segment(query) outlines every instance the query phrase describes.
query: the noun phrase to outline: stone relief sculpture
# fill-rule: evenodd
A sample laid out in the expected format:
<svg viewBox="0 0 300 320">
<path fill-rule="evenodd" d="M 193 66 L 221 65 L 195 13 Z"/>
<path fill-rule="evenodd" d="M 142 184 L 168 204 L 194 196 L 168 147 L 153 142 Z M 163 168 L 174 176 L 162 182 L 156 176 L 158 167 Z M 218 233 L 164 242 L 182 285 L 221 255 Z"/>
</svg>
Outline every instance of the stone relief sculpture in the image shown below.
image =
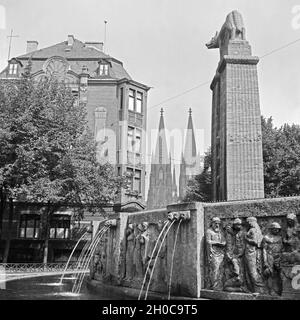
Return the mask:
<svg viewBox="0 0 300 320">
<path fill-rule="evenodd" d="M 157 257 L 157 262 L 155 268 L 154 277 L 157 283 L 161 286 L 165 286 L 167 283 L 167 276 L 168 272 L 167 267 L 167 246 L 166 241 L 162 242 L 162 238 L 161 236 L 160 240 L 157 245 L 157 249 L 155 253 L 154 254 L 152 261 L 152 268 L 155 259 Z M 155 237 L 152 242 L 152 247 L 150 251 L 150 256 L 155 244 L 157 241 L 158 236 L 162 229 L 163 229 L 164 223 L 163 221 L 159 221 L 156 227 L 157 231 L 155 235 Z M 157 255 L 158 248 L 159 248 L 161 244 L 162 244 L 161 250 L 158 256 L 158 258 Z"/>
<path fill-rule="evenodd" d="M 126 263 L 125 278 L 129 280 L 133 278 L 135 274 L 134 253 L 135 247 L 135 243 L 134 224 L 129 224 L 126 231 L 126 257 L 125 259 Z"/>
<path fill-rule="evenodd" d="M 148 222 L 136 223 L 129 223 L 126 230 L 125 235 L 126 235 L 124 249 L 125 247 L 125 267 L 124 280 L 138 282 L 144 278 L 148 265 L 147 277 L 148 281 L 154 266 L 154 262 L 156 258 L 155 270 L 152 277 L 152 286 L 161 291 L 166 288 L 168 271 L 167 268 L 167 241 L 162 242 L 162 236 L 158 242 L 158 237 L 164 226 L 166 221 L 159 220 L 158 222 L 149 224 Z M 161 249 L 158 256 L 158 249 L 162 243 Z M 151 255 L 156 245 L 156 251 Z"/>
<path fill-rule="evenodd" d="M 210 284 L 210 289 L 215 290 L 223 290 L 223 265 L 225 253 L 225 247 L 226 243 L 225 238 L 220 226 L 222 221 L 217 217 L 213 217 L 210 228 L 206 231 L 206 246 L 208 262 L 209 274 L 208 276 Z"/>
<path fill-rule="evenodd" d="M 220 32 L 216 32 L 216 35 L 212 38 L 210 42 L 206 44 L 207 48 L 210 49 L 217 48 L 221 48 L 227 42 L 225 41 L 234 40 L 245 40 L 246 38 L 246 34 L 243 20 L 242 16 L 237 10 L 233 11 L 227 15 L 226 20 L 221 29 Z"/>
<path fill-rule="evenodd" d="M 297 218 L 295 214 L 291 213 L 286 216 L 287 227 L 286 230 L 285 235 L 283 239 L 284 249 L 285 252 L 292 252 L 297 249 L 298 246 L 299 248 L 299 244 L 297 235 L 297 231 L 298 225 Z"/>
<path fill-rule="evenodd" d="M 282 258 L 283 263 L 287 265 L 290 264 L 300 263 L 300 226 L 298 223 L 297 218 L 295 214 L 291 213 L 286 216 L 286 222 L 287 226 L 286 231 L 283 238 L 283 244 L 284 248 Z"/>
<path fill-rule="evenodd" d="M 135 245 L 134 250 L 133 257 L 135 268 L 135 276 L 141 279 L 144 275 L 146 258 L 148 253 L 149 236 L 148 231 L 148 223 L 146 222 L 141 223 L 143 224 L 138 224 L 135 228 Z"/>
<path fill-rule="evenodd" d="M 244 263 L 245 243 L 244 241 L 245 237 L 245 233 L 243 229 L 241 219 L 237 218 L 233 222 L 233 226 L 227 226 L 226 231 L 226 260 L 229 270 L 229 279 L 227 279 L 224 286 L 226 291 L 245 291 L 245 286 L 244 268 L 243 261 Z"/>
<path fill-rule="evenodd" d="M 95 254 L 92 259 L 91 266 L 91 278 L 94 279 L 101 280 L 105 277 L 106 273 L 107 255 L 106 256 L 107 244 L 107 239 L 105 236 L 105 238 L 101 240 L 95 253 Z"/>
<path fill-rule="evenodd" d="M 99 255 L 97 254 L 95 254 L 92 258 L 90 266 L 90 275 L 91 279 L 95 279 L 95 276 L 98 271 L 97 269 L 99 261 Z"/>
<path fill-rule="evenodd" d="M 281 227 L 279 223 L 273 222 L 270 226 L 270 232 L 264 236 L 262 243 L 263 255 L 263 274 L 266 280 L 267 289 L 270 295 L 280 295 L 282 290 L 281 267 L 281 256 L 283 248 L 283 241 L 281 233 Z"/>
<path fill-rule="evenodd" d="M 246 219 L 248 230 L 245 236 L 245 273 L 247 286 L 251 292 L 258 293 L 263 293 L 263 283 L 261 275 L 261 243 L 263 238 L 261 230 L 259 226 L 255 217 L 250 217 Z"/>
<path fill-rule="evenodd" d="M 276 219 L 263 219 L 261 222 L 264 232 L 263 233 L 255 217 L 247 217 L 245 225 L 240 218 L 236 218 L 222 230 L 221 225 L 221 220 L 215 216 L 212 220 L 211 225 L 207 230 L 206 235 L 206 248 L 208 257 L 207 272 L 206 276 L 210 280 L 206 288 L 218 291 L 239 292 L 280 296 L 285 292 L 288 294 L 291 292 L 291 281 L 294 276 L 293 271 L 293 267 L 300 263 L 300 229 L 296 214 L 287 214 L 285 221 L 281 218 L 282 224 L 287 226 L 284 231 L 280 223 L 273 220 Z M 223 231 L 225 235 L 223 238 Z"/>
</svg>

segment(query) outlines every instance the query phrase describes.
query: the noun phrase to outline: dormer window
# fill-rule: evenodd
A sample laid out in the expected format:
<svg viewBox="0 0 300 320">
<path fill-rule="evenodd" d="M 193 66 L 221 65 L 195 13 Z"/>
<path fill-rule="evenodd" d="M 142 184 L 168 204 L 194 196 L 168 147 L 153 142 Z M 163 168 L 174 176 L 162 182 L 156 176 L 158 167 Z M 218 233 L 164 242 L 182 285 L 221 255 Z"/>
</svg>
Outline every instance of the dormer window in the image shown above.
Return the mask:
<svg viewBox="0 0 300 320">
<path fill-rule="evenodd" d="M 18 64 L 16 63 L 10 63 L 9 66 L 9 74 L 12 75 L 16 75 L 18 70 Z"/>
<path fill-rule="evenodd" d="M 100 63 L 99 70 L 99 75 L 102 76 L 108 76 L 109 74 L 109 66 L 108 64 Z"/>
</svg>

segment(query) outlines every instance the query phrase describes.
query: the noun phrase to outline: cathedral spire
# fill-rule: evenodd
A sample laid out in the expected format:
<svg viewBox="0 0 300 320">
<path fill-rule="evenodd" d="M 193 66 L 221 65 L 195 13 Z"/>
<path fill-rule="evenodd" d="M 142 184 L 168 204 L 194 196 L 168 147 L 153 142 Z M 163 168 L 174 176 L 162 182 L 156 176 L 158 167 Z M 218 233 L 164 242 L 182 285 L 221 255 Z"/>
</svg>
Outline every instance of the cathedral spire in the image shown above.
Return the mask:
<svg viewBox="0 0 300 320">
<path fill-rule="evenodd" d="M 164 120 L 164 113 L 162 108 L 160 112 L 159 128 L 157 138 L 155 151 L 152 159 L 150 179 L 150 183 L 148 192 L 147 207 L 148 209 L 165 208 L 168 204 L 172 203 L 172 181 L 171 154 L 169 154 L 168 150 Z"/>
<path fill-rule="evenodd" d="M 164 112 L 163 107 L 160 112 L 160 116 L 158 133 L 155 151 L 154 156 L 154 162 L 157 163 L 166 164 L 169 162 L 168 155 L 168 150 L 166 136 L 164 120 Z"/>
<path fill-rule="evenodd" d="M 192 115 L 192 110 L 193 109 L 189 108 L 189 113 L 187 129 L 185 140 L 184 152 L 184 156 L 187 163 L 189 163 L 189 160 L 193 160 L 190 158 L 196 157 L 197 155 L 196 143 Z"/>
<path fill-rule="evenodd" d="M 185 197 L 188 181 L 200 172 L 200 165 L 197 152 L 195 135 L 192 116 L 192 110 L 193 109 L 189 108 L 188 113 L 188 121 L 185 139 L 184 150 L 182 157 L 180 168 L 179 185 L 179 196 L 182 201 Z"/>
</svg>

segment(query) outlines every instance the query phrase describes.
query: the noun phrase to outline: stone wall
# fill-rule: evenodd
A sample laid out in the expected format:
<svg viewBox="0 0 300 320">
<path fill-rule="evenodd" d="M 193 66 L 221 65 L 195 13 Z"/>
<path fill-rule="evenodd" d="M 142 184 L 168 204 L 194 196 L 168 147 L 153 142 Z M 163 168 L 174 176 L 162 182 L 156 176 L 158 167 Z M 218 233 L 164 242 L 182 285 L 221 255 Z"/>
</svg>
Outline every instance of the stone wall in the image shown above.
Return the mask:
<svg viewBox="0 0 300 320">
<path fill-rule="evenodd" d="M 169 291 L 169 282 L 173 261 L 173 268 L 171 282 L 171 296 L 200 297 L 218 299 L 300 299 L 300 286 L 297 282 L 300 262 L 300 230 L 298 226 L 300 222 L 300 197 L 213 203 L 195 203 L 171 205 L 164 209 L 131 213 L 120 213 L 115 215 L 116 225 L 108 231 L 97 249 L 91 265 L 91 278 L 105 283 L 140 290 L 148 267 L 148 272 L 145 279 L 144 294 L 149 282 L 151 272 L 152 278 L 149 287 L 150 292 L 157 292 L 167 296 Z M 213 220 L 220 226 L 216 232 L 212 227 Z M 174 222 L 164 240 L 162 240 L 172 220 Z M 159 240 L 159 235 L 167 221 L 168 225 Z"/>
<path fill-rule="evenodd" d="M 201 284 L 200 242 L 197 240 L 201 237 L 203 222 L 203 215 L 199 215 L 199 205 L 195 204 L 171 205 L 166 209 L 132 213 L 121 213 L 117 219 L 117 225 L 115 230 L 107 233 L 106 238 L 98 248 L 91 266 L 91 278 L 110 284 L 118 285 L 137 289 L 141 289 L 147 267 L 150 262 L 144 288 L 145 291 L 149 282 L 150 275 L 152 272 L 152 279 L 149 286 L 149 291 L 167 294 L 169 290 L 169 284 L 172 264 L 173 260 L 171 287 L 171 294 L 178 296 L 200 297 Z M 173 214 L 187 213 L 191 218 L 180 223 L 177 219 L 170 228 L 166 236 L 166 232 L 171 223 L 169 216 Z M 158 242 L 158 237 L 164 226 L 168 224 Z M 177 233 L 177 240 L 173 258 L 173 250 Z M 111 238 L 116 235 L 113 244 Z M 99 261 L 99 257 L 104 257 L 103 261 Z M 113 262 L 118 263 L 118 268 Z M 158 244 L 154 250 L 157 240 Z"/>
</svg>

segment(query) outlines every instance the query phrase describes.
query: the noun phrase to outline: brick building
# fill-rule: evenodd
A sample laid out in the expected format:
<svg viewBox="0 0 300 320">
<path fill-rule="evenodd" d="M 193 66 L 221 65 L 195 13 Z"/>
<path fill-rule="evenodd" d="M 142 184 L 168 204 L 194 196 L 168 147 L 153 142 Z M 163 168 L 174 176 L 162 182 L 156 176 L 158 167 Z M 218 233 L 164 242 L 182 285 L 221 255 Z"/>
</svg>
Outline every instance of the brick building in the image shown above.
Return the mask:
<svg viewBox="0 0 300 320">
<path fill-rule="evenodd" d="M 117 174 L 121 175 L 129 173 L 129 188 L 121 192 L 120 197 L 116 202 L 122 204 L 133 201 L 139 202 L 143 208 L 145 193 L 145 168 L 143 160 L 145 152 L 144 133 L 146 129 L 147 111 L 147 94 L 150 87 L 133 80 L 124 68 L 122 62 L 103 52 L 103 44 L 99 42 L 82 42 L 69 35 L 65 41 L 46 48 L 38 49 L 38 41 L 28 41 L 26 54 L 10 59 L 7 66 L 0 74 L 0 79 L 19 79 L 30 58 L 32 64 L 31 72 L 34 79 L 38 80 L 48 76 L 54 76 L 65 81 L 71 88 L 74 95 L 82 102 L 86 102 L 88 122 L 89 126 L 92 131 L 97 142 L 97 152 L 99 161 L 108 161 L 115 165 Z"/>
<path fill-rule="evenodd" d="M 11 199 L 7 200 L 2 198 L 0 202 L 0 262 L 32 262 L 37 263 L 66 262 L 77 241 L 83 236 L 82 240 L 76 248 L 73 259 L 78 258 L 85 243 L 90 240 L 97 230 L 98 225 L 104 219 L 103 215 L 108 215 L 115 212 L 116 208 L 112 205 L 108 205 L 98 206 L 94 208 L 64 204 L 32 203 L 16 202 Z M 77 218 L 79 211 L 84 214 L 84 219 L 79 221 Z M 90 232 L 86 233 L 89 229 Z"/>
</svg>

